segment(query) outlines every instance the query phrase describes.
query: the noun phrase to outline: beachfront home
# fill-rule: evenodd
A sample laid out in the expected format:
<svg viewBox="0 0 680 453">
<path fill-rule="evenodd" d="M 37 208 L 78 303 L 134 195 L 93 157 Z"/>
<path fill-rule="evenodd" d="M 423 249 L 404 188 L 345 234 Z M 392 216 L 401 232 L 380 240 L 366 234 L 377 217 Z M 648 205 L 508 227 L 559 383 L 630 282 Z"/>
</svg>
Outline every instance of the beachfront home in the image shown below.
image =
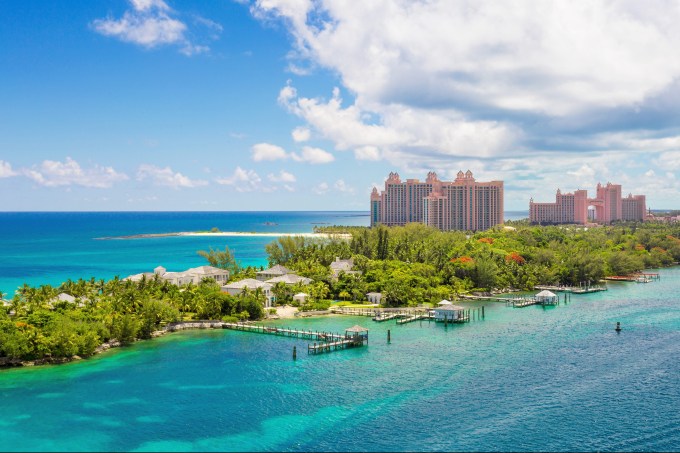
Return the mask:
<svg viewBox="0 0 680 453">
<path fill-rule="evenodd" d="M 276 265 L 268 269 L 260 271 L 256 273 L 256 279 L 260 281 L 265 281 L 269 280 L 273 278 L 280 277 L 289 274 L 293 274 L 294 272 L 284 266 L 280 265 Z"/>
<path fill-rule="evenodd" d="M 366 294 L 367 299 L 369 303 L 374 304 L 380 304 L 381 302 L 382 297 L 382 293 L 378 292 L 371 292 Z"/>
<path fill-rule="evenodd" d="M 331 275 L 331 279 L 337 280 L 341 272 L 349 274 L 361 275 L 361 271 L 356 271 L 352 270 L 354 265 L 352 258 L 344 260 L 342 260 L 338 257 L 336 257 L 334 262 L 330 264 Z"/>
<path fill-rule="evenodd" d="M 158 277 L 175 285 L 181 286 L 191 283 L 198 284 L 205 278 L 209 278 L 214 280 L 220 285 L 226 284 L 229 279 L 229 271 L 210 266 L 202 266 L 185 270 L 181 272 L 167 272 L 166 268 L 159 266 L 155 268 L 153 273 L 142 273 L 129 276 L 122 280 L 127 281 L 139 281 L 143 278 L 149 280 Z"/>
<path fill-rule="evenodd" d="M 245 290 L 255 291 L 260 288 L 266 299 L 265 308 L 271 308 L 276 299 L 272 291 L 273 285 L 265 282 L 250 278 L 230 283 L 221 287 L 221 291 L 234 296 L 242 294 Z"/>
<path fill-rule="evenodd" d="M 303 285 L 307 285 L 311 283 L 312 279 L 300 276 L 291 273 L 266 280 L 266 284 L 267 283 L 274 285 L 277 283 L 282 282 L 288 285 L 294 285 L 300 283 Z"/>
<path fill-rule="evenodd" d="M 454 305 L 450 302 L 446 300 L 442 300 L 434 310 L 435 317 L 435 321 L 445 321 L 454 322 L 461 319 L 465 316 L 465 309 L 460 306 Z"/>
</svg>

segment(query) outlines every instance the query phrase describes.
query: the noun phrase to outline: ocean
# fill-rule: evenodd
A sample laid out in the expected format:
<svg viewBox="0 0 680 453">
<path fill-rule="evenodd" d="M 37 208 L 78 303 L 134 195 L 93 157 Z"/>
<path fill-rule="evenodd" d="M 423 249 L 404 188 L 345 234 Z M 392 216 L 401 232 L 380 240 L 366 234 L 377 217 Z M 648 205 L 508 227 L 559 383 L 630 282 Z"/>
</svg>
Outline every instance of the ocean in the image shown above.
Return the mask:
<svg viewBox="0 0 680 453">
<path fill-rule="evenodd" d="M 180 332 L 107 352 L 90 359 L 70 364 L 0 371 L 0 451 L 25 451 L 510 451 L 676 451 L 680 449 L 680 313 L 676 295 L 680 286 L 680 267 L 659 270 L 662 279 L 648 284 L 612 283 L 607 292 L 571 296 L 571 302 L 554 307 L 510 308 L 501 303 L 460 302 L 470 308 L 485 306 L 486 319 L 453 326 L 426 322 L 397 325 L 393 322 L 375 323 L 370 318 L 341 316 L 280 321 L 276 324 L 338 332 L 357 324 L 369 328 L 369 343 L 365 347 L 307 356 L 305 340 L 223 330 Z M 102 218 L 98 229 L 87 230 L 72 218 L 73 238 L 88 237 L 229 227 L 215 224 L 213 214 L 179 229 L 168 220 L 138 222 L 134 227 L 115 226 L 117 216 Z M 123 247 L 131 254 L 156 253 L 164 259 L 146 258 L 140 271 L 163 262 L 183 250 L 176 237 L 150 240 L 98 241 L 93 256 L 103 256 L 97 247 Z M 191 238 L 181 256 L 192 259 L 197 243 L 207 238 Z M 47 239 L 42 253 L 33 251 L 40 263 L 50 263 Z M 71 246 L 77 262 L 88 254 L 84 245 Z M 67 257 L 68 241 L 62 241 L 52 256 Z M 93 261 L 85 270 L 108 269 Z M 347 222 L 366 222 L 367 218 L 346 218 Z M 624 328 L 620 333 L 613 331 L 617 320 Z M 123 266 L 123 257 L 107 261 Z M 175 261 L 179 267 L 187 265 L 179 256 Z M 297 361 L 292 359 L 293 346 L 298 349 Z M 386 342 L 387 330 L 391 330 L 391 343 Z M 37 226 L 31 231 L 42 240 Z M 31 237 L 28 226 L 23 237 Z"/>
</svg>

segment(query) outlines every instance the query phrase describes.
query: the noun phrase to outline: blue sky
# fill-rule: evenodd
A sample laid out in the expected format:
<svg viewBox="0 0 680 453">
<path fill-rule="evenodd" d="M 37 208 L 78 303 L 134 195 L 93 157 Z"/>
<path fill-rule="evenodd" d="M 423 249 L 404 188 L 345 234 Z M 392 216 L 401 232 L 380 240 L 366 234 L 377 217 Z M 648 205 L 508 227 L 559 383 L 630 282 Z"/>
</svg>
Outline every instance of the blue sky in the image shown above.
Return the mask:
<svg viewBox="0 0 680 453">
<path fill-rule="evenodd" d="M 370 187 L 381 183 L 391 170 L 407 178 L 424 178 L 428 170 L 436 170 L 442 179 L 451 179 L 459 169 L 472 171 L 479 180 L 505 180 L 507 210 L 527 210 L 528 200 L 551 201 L 558 186 L 565 192 L 585 187 L 592 193 L 597 182 L 621 183 L 624 193 L 646 193 L 650 208 L 680 208 L 680 125 L 680 3 L 666 0 L 570 2 L 500 2 L 481 0 L 376 0 L 371 2 L 299 0 L 118 0 L 71 2 L 9 0 L 0 3 L 0 210 L 367 210 Z"/>
</svg>

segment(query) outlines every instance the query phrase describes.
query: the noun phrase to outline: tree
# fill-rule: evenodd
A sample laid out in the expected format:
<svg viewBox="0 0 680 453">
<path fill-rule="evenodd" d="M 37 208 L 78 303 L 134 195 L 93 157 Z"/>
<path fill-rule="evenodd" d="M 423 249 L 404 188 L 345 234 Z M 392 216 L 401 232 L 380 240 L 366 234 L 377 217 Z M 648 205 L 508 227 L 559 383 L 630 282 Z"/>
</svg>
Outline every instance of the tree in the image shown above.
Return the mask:
<svg viewBox="0 0 680 453">
<path fill-rule="evenodd" d="M 240 266 L 239 262 L 235 258 L 231 250 L 226 246 L 224 251 L 214 250 L 211 246 L 209 251 L 199 250 L 197 254 L 205 258 L 211 266 L 223 269 L 229 270 L 231 275 L 238 273 Z"/>
</svg>

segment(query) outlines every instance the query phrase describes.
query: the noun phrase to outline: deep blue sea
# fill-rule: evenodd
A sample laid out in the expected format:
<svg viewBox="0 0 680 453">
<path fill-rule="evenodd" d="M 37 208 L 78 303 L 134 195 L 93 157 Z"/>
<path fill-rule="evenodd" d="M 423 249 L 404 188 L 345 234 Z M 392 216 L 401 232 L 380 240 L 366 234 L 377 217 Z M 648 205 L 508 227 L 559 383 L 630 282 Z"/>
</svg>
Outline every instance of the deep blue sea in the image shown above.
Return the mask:
<svg viewBox="0 0 680 453">
<path fill-rule="evenodd" d="M 680 451 L 680 268 L 661 269 L 661 280 L 646 284 L 610 283 L 608 292 L 572 296 L 570 303 L 552 307 L 510 308 L 501 303 L 485 303 L 486 318 L 463 325 L 374 323 L 370 318 L 341 316 L 281 321 L 277 324 L 340 332 L 356 323 L 370 328 L 368 346 L 316 356 L 306 354 L 307 341 L 232 331 L 195 331 L 179 333 L 113 350 L 88 360 L 64 365 L 0 371 L 0 451 L 204 451 L 511 451 Z M 159 240 L 94 241 L 68 252 L 68 240 L 60 240 L 54 250 L 49 247 L 55 226 L 44 223 L 39 214 L 23 214 L 36 220 L 35 225 L 22 230 L 19 243 L 31 237 L 30 230 L 41 241 L 20 264 L 41 269 L 51 260 L 64 260 L 65 273 L 108 269 L 115 264 L 121 274 L 145 269 L 175 259 L 178 267 L 190 265 L 196 248 L 227 245 L 223 242 L 199 243 L 205 239 L 165 238 Z M 198 229 L 240 229 L 216 222 L 220 214 L 192 214 L 157 214 L 160 218 L 150 221 L 147 213 L 131 227 L 117 215 L 103 216 L 96 229 L 81 225 L 82 214 L 74 214 L 70 222 L 58 228 L 73 232 L 74 243 L 101 236 Z M 310 230 L 298 216 L 311 216 L 308 222 L 367 222 L 367 217 L 327 217 L 351 213 L 296 214 L 301 232 Z M 90 250 L 92 267 L 68 268 L 69 261 L 82 263 Z M 127 252 L 130 263 L 142 268 L 123 271 Z M 185 228 L 167 218 L 186 216 Z M 257 217 L 253 224 L 272 220 L 276 215 Z M 22 245 L 8 254 L 22 258 Z M 293 345 L 299 352 L 296 362 L 291 359 Z M 621 321 L 623 332 L 614 332 L 616 322 Z M 10 243 L 3 228 L 3 247 Z M 460 303 L 475 308 L 481 303 Z M 388 328 L 393 341 L 385 341 Z"/>
</svg>

